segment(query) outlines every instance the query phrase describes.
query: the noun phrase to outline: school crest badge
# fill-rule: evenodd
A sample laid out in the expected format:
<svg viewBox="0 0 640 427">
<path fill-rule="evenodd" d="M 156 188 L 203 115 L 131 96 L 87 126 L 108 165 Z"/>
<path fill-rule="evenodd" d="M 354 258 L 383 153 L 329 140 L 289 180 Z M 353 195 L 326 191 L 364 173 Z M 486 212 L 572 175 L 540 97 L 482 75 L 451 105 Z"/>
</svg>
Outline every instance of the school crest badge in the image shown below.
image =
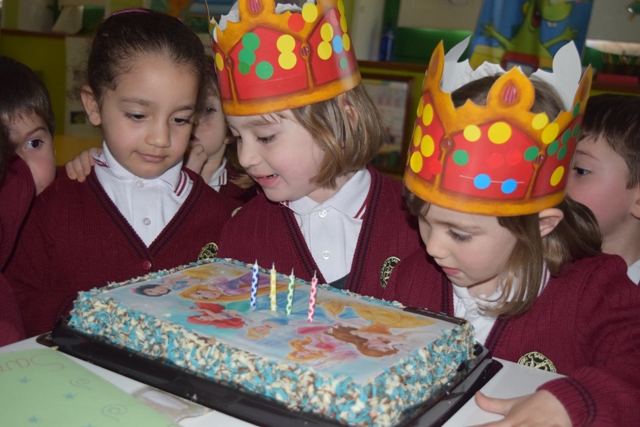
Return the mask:
<svg viewBox="0 0 640 427">
<path fill-rule="evenodd" d="M 385 289 L 393 269 L 400 261 L 399 257 L 391 256 L 384 261 L 381 268 L 380 275 L 380 283 L 382 288 Z"/>
<path fill-rule="evenodd" d="M 535 352 L 530 352 L 524 355 L 518 360 L 518 364 L 550 372 L 557 373 L 556 367 L 550 359 L 541 353 L 534 351 Z"/>
</svg>

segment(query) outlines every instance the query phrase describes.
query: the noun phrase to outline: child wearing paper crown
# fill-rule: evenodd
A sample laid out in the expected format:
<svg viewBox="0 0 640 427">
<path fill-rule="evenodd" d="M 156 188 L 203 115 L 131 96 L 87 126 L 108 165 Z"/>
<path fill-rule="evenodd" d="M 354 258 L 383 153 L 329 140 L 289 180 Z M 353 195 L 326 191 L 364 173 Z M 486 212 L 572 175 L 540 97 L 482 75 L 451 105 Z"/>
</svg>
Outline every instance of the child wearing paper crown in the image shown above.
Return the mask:
<svg viewBox="0 0 640 427">
<path fill-rule="evenodd" d="M 404 208 L 400 183 L 366 166 L 376 154 L 386 134 L 378 112 L 363 88 L 347 30 L 342 0 L 322 0 L 305 3 L 302 9 L 276 9 L 273 0 L 243 0 L 237 3 L 236 16 L 226 16 L 213 29 L 213 48 L 223 108 L 230 128 L 237 141 L 239 162 L 252 180 L 260 185 L 262 192 L 243 207 L 225 227 L 220 244 L 220 255 L 266 266 L 274 264 L 279 271 L 294 270 L 297 277 L 308 281 L 317 273 L 318 280 L 367 295 L 381 296 L 391 270 L 396 263 L 419 247 L 417 227 Z"/>
<path fill-rule="evenodd" d="M 109 281 L 120 281 L 195 261 L 202 247 L 218 240 L 223 225 L 230 216 L 232 208 L 194 172 L 182 170 L 182 159 L 190 139 L 193 117 L 197 108 L 198 92 L 205 67 L 203 46 L 198 37 L 176 18 L 146 10 L 132 10 L 111 15 L 98 28 L 88 60 L 86 84 L 81 88 L 81 97 L 91 123 L 100 127 L 104 135 L 103 154 L 84 183 L 61 177 L 37 198 L 13 258 L 6 272 L 22 310 L 28 336 L 50 330 L 58 319 L 68 312 L 79 291 L 105 285 Z"/>
<path fill-rule="evenodd" d="M 626 261 L 628 267 L 627 274 L 636 285 L 640 280 L 640 97 L 629 95 L 606 94 L 592 97 L 587 106 L 571 173 L 568 179 L 567 192 L 575 200 L 584 204 L 592 210 L 598 221 L 603 237 L 603 252 L 619 255 Z"/>
<path fill-rule="evenodd" d="M 190 149 L 186 155 L 185 167 L 197 173 L 215 190 L 225 197 L 228 203 L 236 208 L 241 206 L 256 195 L 256 185 L 243 188 L 234 183 L 240 177 L 240 172 L 234 164 L 235 160 L 231 154 L 230 140 L 224 114 L 221 108 L 221 102 L 212 58 L 207 56 L 206 71 L 203 78 L 202 101 L 195 116 Z M 66 170 L 70 179 L 77 179 L 82 183 L 89 174 L 95 164 L 95 156 L 102 155 L 102 150 L 98 148 L 93 148 L 82 153 L 66 164 Z"/>
<path fill-rule="evenodd" d="M 486 411 L 505 415 L 505 420 L 484 425 L 552 425 L 561 426 L 612 425 L 636 425 L 640 416 L 640 365 L 637 360 L 640 349 L 640 291 L 626 276 L 626 266 L 620 257 L 600 254 L 601 236 L 593 214 L 586 207 L 566 197 L 564 190 L 590 85 L 592 71 L 588 69 L 580 84 L 580 58 L 572 43 L 560 49 L 554 60 L 554 73 L 536 72 L 529 80 L 518 68 L 497 76 L 489 65 L 474 71 L 465 63 L 456 63 L 465 46 L 458 46 L 445 59 L 442 44 L 434 52 L 426 75 L 408 163 L 404 179 L 409 207 L 419 217 L 420 231 L 426 247 L 401 261 L 392 273 L 384 298 L 467 319 L 474 326 L 476 340 L 492 351 L 494 357 L 567 375 L 542 384 L 534 394 L 510 399 L 492 399 L 478 392 L 475 402 Z"/>
</svg>

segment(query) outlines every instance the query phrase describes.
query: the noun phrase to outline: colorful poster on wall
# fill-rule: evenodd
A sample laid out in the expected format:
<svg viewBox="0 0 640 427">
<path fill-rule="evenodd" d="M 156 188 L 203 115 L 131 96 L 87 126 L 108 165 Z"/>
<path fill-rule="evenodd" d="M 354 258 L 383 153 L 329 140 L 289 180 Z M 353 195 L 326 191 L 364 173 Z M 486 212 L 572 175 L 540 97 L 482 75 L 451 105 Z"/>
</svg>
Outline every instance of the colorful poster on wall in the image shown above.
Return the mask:
<svg viewBox="0 0 640 427">
<path fill-rule="evenodd" d="M 573 41 L 581 53 L 584 45 L 592 7 L 592 0 L 573 0 L 569 1 L 553 0 L 485 0 L 481 10 L 470 51 L 470 63 L 474 68 L 486 61 L 500 64 L 505 70 L 519 65 L 527 75 L 538 68 L 551 69 L 553 56 L 557 50 L 568 42 Z"/>
</svg>

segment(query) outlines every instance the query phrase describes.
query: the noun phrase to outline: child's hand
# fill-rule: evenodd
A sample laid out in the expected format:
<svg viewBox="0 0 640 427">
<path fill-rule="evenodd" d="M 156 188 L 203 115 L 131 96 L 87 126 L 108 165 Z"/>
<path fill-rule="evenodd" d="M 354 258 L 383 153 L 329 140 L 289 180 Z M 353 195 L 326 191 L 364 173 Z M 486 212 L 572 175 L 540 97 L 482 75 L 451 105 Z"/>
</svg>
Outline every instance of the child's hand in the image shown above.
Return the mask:
<svg viewBox="0 0 640 427">
<path fill-rule="evenodd" d="M 90 173 L 95 161 L 92 155 L 101 155 L 103 151 L 101 148 L 94 147 L 84 151 L 67 163 L 66 163 L 65 167 L 68 177 L 73 180 L 77 180 L 79 182 L 83 182 Z"/>
<path fill-rule="evenodd" d="M 570 418 L 563 405 L 558 401 L 554 395 L 545 390 L 540 390 L 532 394 L 510 399 L 501 399 L 488 397 L 479 391 L 475 395 L 476 404 L 485 411 L 506 416 L 503 420 L 487 423 L 482 425 L 483 427 L 538 426 L 546 426 L 571 427 L 572 425 Z"/>
<path fill-rule="evenodd" d="M 185 166 L 189 169 L 198 174 L 201 174 L 203 167 L 206 162 L 208 158 L 207 154 L 205 153 L 203 145 L 199 144 L 194 144 L 187 155 L 186 163 Z"/>
</svg>

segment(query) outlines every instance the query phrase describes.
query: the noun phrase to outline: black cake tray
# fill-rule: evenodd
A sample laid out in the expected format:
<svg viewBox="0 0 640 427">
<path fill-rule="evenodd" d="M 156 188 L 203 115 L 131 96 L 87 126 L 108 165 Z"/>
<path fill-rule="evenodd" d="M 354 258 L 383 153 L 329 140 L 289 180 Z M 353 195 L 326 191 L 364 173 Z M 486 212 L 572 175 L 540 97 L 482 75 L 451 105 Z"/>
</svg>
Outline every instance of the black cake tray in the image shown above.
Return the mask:
<svg viewBox="0 0 640 427">
<path fill-rule="evenodd" d="M 231 416 L 256 425 L 268 427 L 336 427 L 345 425 L 310 413 L 295 412 L 278 402 L 240 390 L 230 385 L 201 377 L 133 353 L 127 350 L 71 329 L 68 325 L 68 319 L 61 319 L 51 333 L 41 335 L 37 340 L 41 345 L 56 346 L 58 350 L 75 357 L 175 395 L 195 402 Z M 477 343 L 474 350 L 476 358 L 462 365 L 459 369 L 460 374 L 456 384 L 451 390 L 407 411 L 405 421 L 394 427 L 437 427 L 442 425 L 502 368 L 502 364 L 492 359 L 489 351 Z M 452 321 L 458 323 L 458 319 L 420 309 L 409 308 L 408 310 Z"/>
</svg>

